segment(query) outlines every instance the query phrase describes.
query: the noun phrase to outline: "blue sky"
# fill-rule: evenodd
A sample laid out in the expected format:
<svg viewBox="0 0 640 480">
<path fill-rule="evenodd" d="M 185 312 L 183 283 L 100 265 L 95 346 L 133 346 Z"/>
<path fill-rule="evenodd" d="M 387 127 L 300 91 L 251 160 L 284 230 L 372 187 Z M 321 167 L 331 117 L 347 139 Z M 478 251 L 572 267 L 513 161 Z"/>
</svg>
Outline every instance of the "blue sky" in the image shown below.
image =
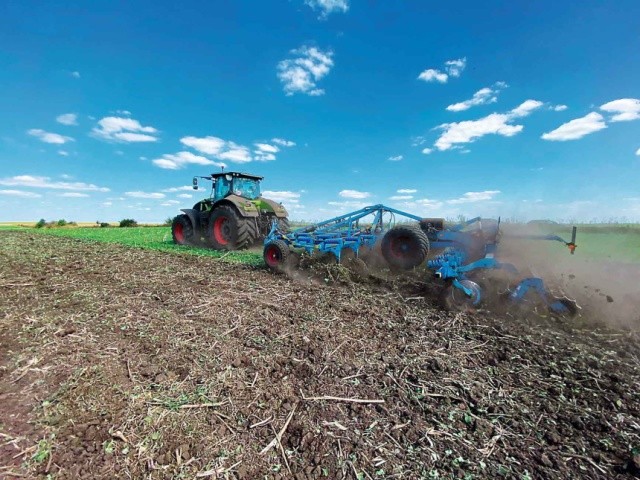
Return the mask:
<svg viewBox="0 0 640 480">
<path fill-rule="evenodd" d="M 177 2 L 93 1 L 84 4 L 11 0 L 0 5 L 0 220 L 9 221 L 65 218 L 78 221 L 115 220 L 161 221 L 194 203 L 204 192 L 187 189 L 192 177 L 219 171 L 219 166 L 266 176 L 262 189 L 286 205 L 295 219 L 319 219 L 370 204 L 383 203 L 424 216 L 491 216 L 588 220 L 613 218 L 640 221 L 640 67 L 639 1 L 635 0 L 569 2 L 296 0 L 216 2 Z"/>
</svg>

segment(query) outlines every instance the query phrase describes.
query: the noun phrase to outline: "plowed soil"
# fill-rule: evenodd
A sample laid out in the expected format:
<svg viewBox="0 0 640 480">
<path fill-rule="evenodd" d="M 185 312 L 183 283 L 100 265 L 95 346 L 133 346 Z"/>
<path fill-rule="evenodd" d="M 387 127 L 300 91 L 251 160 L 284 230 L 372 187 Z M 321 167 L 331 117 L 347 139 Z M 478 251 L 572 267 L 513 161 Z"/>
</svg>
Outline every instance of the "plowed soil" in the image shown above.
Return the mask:
<svg viewBox="0 0 640 480">
<path fill-rule="evenodd" d="M 0 231 L 0 478 L 156 478 L 431 479 L 435 478 L 592 479 L 632 478 L 640 474 L 640 350 L 637 332 L 605 329 L 593 323 L 536 316 L 448 313 L 438 310 L 418 287 L 399 286 L 392 282 L 357 282 L 299 276 L 296 280 L 261 269 L 186 255 L 163 253 L 28 233 Z"/>
</svg>

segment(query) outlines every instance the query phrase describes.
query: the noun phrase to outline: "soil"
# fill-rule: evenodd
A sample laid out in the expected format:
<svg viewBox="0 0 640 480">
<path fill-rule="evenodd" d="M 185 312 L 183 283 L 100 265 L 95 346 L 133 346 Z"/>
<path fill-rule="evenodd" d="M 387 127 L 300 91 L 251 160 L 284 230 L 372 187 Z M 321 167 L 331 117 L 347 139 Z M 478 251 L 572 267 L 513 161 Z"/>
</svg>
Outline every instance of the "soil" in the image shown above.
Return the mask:
<svg viewBox="0 0 640 480">
<path fill-rule="evenodd" d="M 597 323 L 515 313 L 448 313 L 435 308 L 424 284 L 386 279 L 367 281 L 347 275 L 274 275 L 266 269 L 227 263 L 215 259 L 151 251 L 22 232 L 0 232 L 0 478 L 130 478 L 331 479 L 536 478 L 640 478 L 640 350 L 637 331 L 608 329 Z"/>
</svg>

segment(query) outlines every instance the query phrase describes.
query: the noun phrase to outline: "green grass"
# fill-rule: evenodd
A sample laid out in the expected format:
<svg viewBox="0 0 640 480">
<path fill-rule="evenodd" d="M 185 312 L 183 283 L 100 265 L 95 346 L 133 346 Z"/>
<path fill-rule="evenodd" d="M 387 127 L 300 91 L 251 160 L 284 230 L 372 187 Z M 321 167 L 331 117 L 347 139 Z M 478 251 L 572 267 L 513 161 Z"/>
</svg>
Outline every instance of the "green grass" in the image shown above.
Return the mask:
<svg viewBox="0 0 640 480">
<path fill-rule="evenodd" d="M 19 228 L 42 234 L 75 238 L 83 240 L 100 242 L 115 243 L 135 247 L 168 252 L 181 253 L 218 258 L 224 257 L 227 261 L 255 265 L 263 265 L 263 261 L 261 251 L 249 251 L 227 252 L 195 247 L 180 246 L 173 244 L 170 227 L 166 226 L 158 227 L 136 227 L 126 228 L 110 227 L 104 228 L 90 227 L 38 229 L 32 228 Z"/>
</svg>

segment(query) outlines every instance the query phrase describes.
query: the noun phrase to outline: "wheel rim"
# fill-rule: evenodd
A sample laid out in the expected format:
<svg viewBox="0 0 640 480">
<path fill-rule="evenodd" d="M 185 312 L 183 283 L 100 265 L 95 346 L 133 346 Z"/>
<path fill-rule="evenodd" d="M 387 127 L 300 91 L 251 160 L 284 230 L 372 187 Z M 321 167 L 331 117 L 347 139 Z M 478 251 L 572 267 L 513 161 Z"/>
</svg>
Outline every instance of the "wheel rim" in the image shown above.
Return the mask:
<svg viewBox="0 0 640 480">
<path fill-rule="evenodd" d="M 281 255 L 279 250 L 277 246 L 271 245 L 266 248 L 264 256 L 266 262 L 268 266 L 274 268 L 279 266 L 281 262 Z"/>
<path fill-rule="evenodd" d="M 411 253 L 416 251 L 417 247 L 410 237 L 402 236 L 391 238 L 389 251 L 394 258 L 403 259 L 408 258 L 412 258 Z"/>
<path fill-rule="evenodd" d="M 227 217 L 222 216 L 215 219 L 213 227 L 214 238 L 216 242 L 222 245 L 226 245 L 229 243 L 231 235 L 231 230 L 230 223 Z"/>
<path fill-rule="evenodd" d="M 184 243 L 185 238 L 184 233 L 184 227 L 181 223 L 177 223 L 174 227 L 174 235 L 176 242 L 181 244 Z"/>
</svg>

